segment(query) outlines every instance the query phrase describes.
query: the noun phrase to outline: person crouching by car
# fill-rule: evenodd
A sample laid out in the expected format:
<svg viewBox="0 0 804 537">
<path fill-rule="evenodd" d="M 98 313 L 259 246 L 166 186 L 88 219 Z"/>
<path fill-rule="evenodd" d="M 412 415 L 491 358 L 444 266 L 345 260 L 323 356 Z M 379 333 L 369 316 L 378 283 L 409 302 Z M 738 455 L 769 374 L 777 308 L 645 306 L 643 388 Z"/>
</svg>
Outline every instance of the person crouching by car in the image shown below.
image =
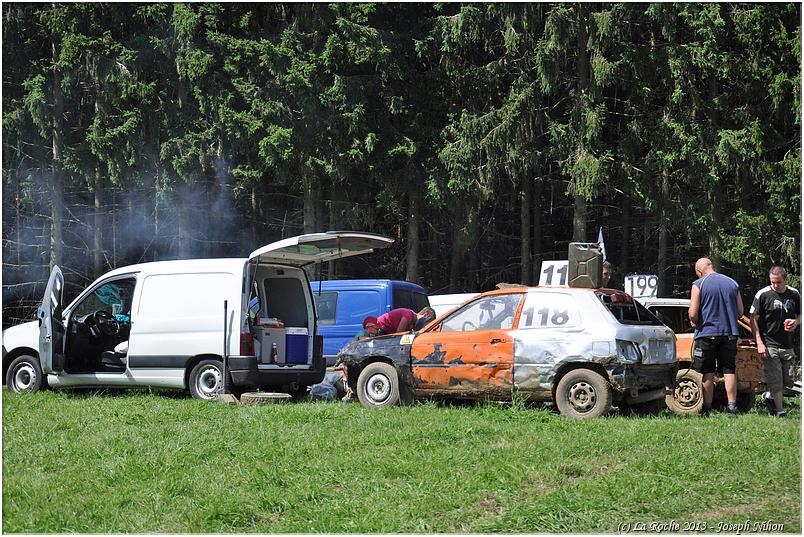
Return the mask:
<svg viewBox="0 0 804 537">
<path fill-rule="evenodd" d="M 415 329 L 417 325 L 417 321 L 421 319 L 431 319 L 435 317 L 434 309 L 425 306 L 418 314 L 409 308 L 397 308 L 382 315 L 376 320 L 379 327 L 379 335 L 411 331 Z"/>
<path fill-rule="evenodd" d="M 378 335 L 379 327 L 377 323 L 377 318 L 373 316 L 366 316 L 363 321 L 363 329 L 359 332 L 356 335 L 353 339 L 353 341 L 357 341 Z"/>
</svg>

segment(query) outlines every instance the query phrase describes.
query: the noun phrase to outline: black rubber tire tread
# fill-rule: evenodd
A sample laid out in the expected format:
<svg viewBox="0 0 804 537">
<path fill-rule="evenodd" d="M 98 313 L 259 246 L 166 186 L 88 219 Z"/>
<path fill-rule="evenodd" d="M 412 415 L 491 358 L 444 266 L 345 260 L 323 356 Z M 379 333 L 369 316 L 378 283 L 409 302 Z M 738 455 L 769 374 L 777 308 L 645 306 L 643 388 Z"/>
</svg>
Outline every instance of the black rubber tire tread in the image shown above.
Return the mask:
<svg viewBox="0 0 804 537">
<path fill-rule="evenodd" d="M 196 364 L 191 371 L 188 378 L 188 385 L 191 395 L 195 398 L 205 400 L 214 400 L 217 394 L 223 393 L 223 386 L 221 385 L 214 396 L 208 397 L 203 394 L 199 393 L 196 387 L 196 377 L 203 369 L 211 365 L 217 366 L 222 378 L 223 364 L 219 360 L 205 359 Z"/>
<path fill-rule="evenodd" d="M 16 392 L 25 391 L 30 392 L 34 392 L 46 389 L 48 388 L 46 377 L 42 371 L 40 363 L 38 358 L 30 355 L 21 355 L 13 360 L 9 366 L 6 375 L 6 385 L 9 390 Z M 29 364 L 34 371 L 36 379 L 27 389 L 19 389 L 15 382 L 15 376 L 20 367 Z"/>
<path fill-rule="evenodd" d="M 579 368 L 570 371 L 563 376 L 559 382 L 556 391 L 556 404 L 561 414 L 574 419 L 586 419 L 598 417 L 606 414 L 611 409 L 612 397 L 611 386 L 601 375 L 591 369 Z M 595 392 L 596 401 L 591 409 L 581 412 L 574 408 L 569 399 L 569 393 L 571 388 L 581 382 L 589 384 Z"/>
<path fill-rule="evenodd" d="M 375 362 L 366 366 L 361 372 L 358 378 L 357 387 L 357 392 L 358 398 L 362 405 L 368 408 L 384 408 L 394 406 L 400 402 L 400 383 L 397 371 L 393 366 L 383 362 Z M 366 393 L 366 385 L 370 378 L 378 374 L 387 378 L 390 384 L 390 390 L 388 395 L 383 401 L 379 402 L 369 397 Z"/>
<path fill-rule="evenodd" d="M 665 401 L 668 409 L 677 414 L 690 414 L 699 413 L 703 406 L 703 394 L 702 375 L 691 369 L 684 368 L 678 371 L 676 378 L 676 386 L 673 393 L 666 396 Z M 692 383 L 697 384 L 697 389 L 698 397 L 688 402 L 683 403 L 677 399 L 678 385 L 681 383 Z"/>
</svg>

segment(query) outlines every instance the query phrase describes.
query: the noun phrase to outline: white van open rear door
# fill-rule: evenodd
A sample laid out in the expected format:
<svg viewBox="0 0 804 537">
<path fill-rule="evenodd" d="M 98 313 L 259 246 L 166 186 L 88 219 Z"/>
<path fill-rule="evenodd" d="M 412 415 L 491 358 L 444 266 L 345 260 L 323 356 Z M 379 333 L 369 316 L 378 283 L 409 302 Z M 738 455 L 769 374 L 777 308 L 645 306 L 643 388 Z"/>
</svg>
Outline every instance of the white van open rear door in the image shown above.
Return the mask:
<svg viewBox="0 0 804 537">
<path fill-rule="evenodd" d="M 64 349 L 65 328 L 63 322 L 63 294 L 64 278 L 58 266 L 54 266 L 52 270 L 38 314 L 39 320 L 39 345 L 40 363 L 43 373 L 48 374 L 63 372 L 65 362 Z"/>
<path fill-rule="evenodd" d="M 256 259 L 261 263 L 278 263 L 302 267 L 310 264 L 319 263 L 351 256 L 369 253 L 378 248 L 385 248 L 393 244 L 394 240 L 383 236 L 369 233 L 342 231 L 331 231 L 327 232 L 302 235 L 286 239 L 269 244 L 251 253 L 249 257 L 252 261 Z"/>
</svg>

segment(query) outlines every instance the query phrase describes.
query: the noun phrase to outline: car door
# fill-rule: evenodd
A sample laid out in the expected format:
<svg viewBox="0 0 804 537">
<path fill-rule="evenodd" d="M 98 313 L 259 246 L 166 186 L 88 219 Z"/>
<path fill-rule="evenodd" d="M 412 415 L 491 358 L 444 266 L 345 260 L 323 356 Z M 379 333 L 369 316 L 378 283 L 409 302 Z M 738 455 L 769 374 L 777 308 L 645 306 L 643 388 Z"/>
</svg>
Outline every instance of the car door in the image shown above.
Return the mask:
<svg viewBox="0 0 804 537">
<path fill-rule="evenodd" d="M 453 395 L 457 397 L 476 397 L 509 398 L 512 392 L 513 342 L 513 326 L 523 293 L 506 293 L 481 297 L 463 306 L 414 339 L 411 349 L 411 364 L 414 380 L 414 389 L 418 391 Z"/>
<path fill-rule="evenodd" d="M 54 266 L 50 275 L 41 306 L 38 311 L 39 323 L 39 346 L 40 364 L 44 374 L 54 374 L 63 371 L 65 358 L 64 353 L 65 328 L 63 320 L 63 294 L 64 278 L 59 266 Z"/>
</svg>

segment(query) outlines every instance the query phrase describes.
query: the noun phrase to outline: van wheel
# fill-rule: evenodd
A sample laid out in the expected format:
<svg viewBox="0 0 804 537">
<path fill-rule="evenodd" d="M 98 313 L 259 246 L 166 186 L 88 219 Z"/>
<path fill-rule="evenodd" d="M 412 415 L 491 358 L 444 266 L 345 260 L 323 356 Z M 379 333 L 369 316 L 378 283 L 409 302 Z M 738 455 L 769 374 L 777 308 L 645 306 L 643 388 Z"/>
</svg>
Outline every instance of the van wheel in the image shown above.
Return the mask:
<svg viewBox="0 0 804 537">
<path fill-rule="evenodd" d="M 193 397 L 198 399 L 209 400 L 215 399 L 223 390 L 223 384 L 222 363 L 216 360 L 201 360 L 191 371 L 188 381 L 190 391 Z"/>
<path fill-rule="evenodd" d="M 22 355 L 12 361 L 7 371 L 6 378 L 6 384 L 9 389 L 14 392 L 35 392 L 47 387 L 45 376 L 43 374 L 38 358 L 28 355 Z"/>
<path fill-rule="evenodd" d="M 562 377 L 556 390 L 556 404 L 560 412 L 569 418 L 592 418 L 601 416 L 607 413 L 611 406 L 612 396 L 610 384 L 599 374 L 589 369 L 579 368 L 570 371 Z"/>
<path fill-rule="evenodd" d="M 666 403 L 668 408 L 675 413 L 684 414 L 699 413 L 703 405 L 703 396 L 702 375 L 696 371 L 684 368 L 678 372 L 676 378 L 676 385 L 672 394 L 666 396 Z"/>
<path fill-rule="evenodd" d="M 363 406 L 370 408 L 378 408 L 394 406 L 398 403 L 400 398 L 399 381 L 396 369 L 391 365 L 381 362 L 374 362 L 365 367 L 359 375 L 357 385 L 357 392 L 358 398 Z"/>
</svg>

